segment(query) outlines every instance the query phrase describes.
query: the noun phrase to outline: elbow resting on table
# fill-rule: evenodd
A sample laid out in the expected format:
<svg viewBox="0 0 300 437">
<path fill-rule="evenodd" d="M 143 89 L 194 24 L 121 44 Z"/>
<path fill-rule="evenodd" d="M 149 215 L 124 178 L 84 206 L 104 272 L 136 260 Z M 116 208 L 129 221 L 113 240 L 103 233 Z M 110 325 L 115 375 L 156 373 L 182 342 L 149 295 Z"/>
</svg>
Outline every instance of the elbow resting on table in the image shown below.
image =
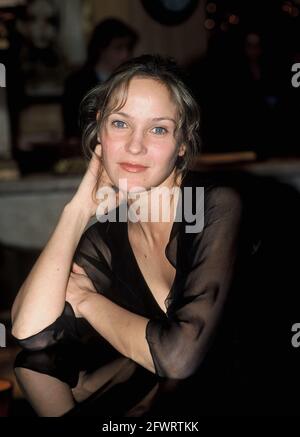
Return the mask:
<svg viewBox="0 0 300 437">
<path fill-rule="evenodd" d="M 22 339 L 22 332 L 21 334 L 20 330 L 16 329 L 14 325 L 12 325 L 11 332 L 11 334 L 16 341 L 18 341 Z"/>
<path fill-rule="evenodd" d="M 41 333 L 35 335 L 29 336 L 22 335 L 22 332 L 18 330 L 15 330 L 13 325 L 11 332 L 12 335 L 19 346 L 23 349 L 30 351 L 39 351 L 47 348 L 55 344 L 55 339 L 49 338 L 49 336 L 45 333 L 41 332 Z"/>
<path fill-rule="evenodd" d="M 20 327 L 17 323 L 12 322 L 12 324 L 11 333 L 15 340 L 16 339 L 18 341 L 22 341 L 22 339 L 29 337 L 28 332 Z"/>
<path fill-rule="evenodd" d="M 206 354 L 208 343 L 199 338 L 204 326 L 202 322 L 199 324 L 195 324 L 173 321 L 153 321 L 148 322 L 146 334 L 150 350 L 157 375 L 161 377 L 173 379 L 185 379 L 193 375 L 198 369 Z"/>
<path fill-rule="evenodd" d="M 195 369 L 194 363 L 186 362 L 188 363 L 179 363 L 182 365 L 177 366 L 173 366 L 169 368 L 167 368 L 162 376 L 171 379 L 178 379 L 182 380 L 190 377 L 196 372 L 198 365 Z"/>
<path fill-rule="evenodd" d="M 17 342 L 21 342 L 24 340 L 25 344 L 26 342 L 26 340 L 32 336 L 32 332 L 29 332 L 28 329 L 25 328 L 19 325 L 21 324 L 12 322 L 11 334 Z"/>
<path fill-rule="evenodd" d="M 180 380 L 188 378 L 195 374 L 204 358 L 204 355 L 197 350 L 195 350 L 189 353 L 178 348 L 175 354 L 171 354 L 172 358 L 167 358 L 164 364 L 157 366 L 159 376 L 171 379 L 180 379 Z"/>
</svg>

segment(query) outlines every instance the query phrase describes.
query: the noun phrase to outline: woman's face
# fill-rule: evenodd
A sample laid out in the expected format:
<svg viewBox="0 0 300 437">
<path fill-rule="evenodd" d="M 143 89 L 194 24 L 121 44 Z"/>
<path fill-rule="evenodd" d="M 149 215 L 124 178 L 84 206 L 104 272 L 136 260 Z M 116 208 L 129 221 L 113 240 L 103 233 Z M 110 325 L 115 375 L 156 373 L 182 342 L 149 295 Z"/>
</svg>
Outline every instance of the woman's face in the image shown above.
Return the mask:
<svg viewBox="0 0 300 437">
<path fill-rule="evenodd" d="M 104 123 L 100 133 L 100 139 L 102 147 L 102 158 L 105 169 L 112 182 L 122 190 L 139 192 L 163 185 L 171 187 L 174 185 L 175 171 L 175 163 L 178 155 L 183 155 L 186 146 L 178 144 L 174 134 L 177 123 L 178 111 L 166 86 L 159 82 L 148 78 L 133 78 L 130 82 L 128 90 L 128 96 L 125 104 L 119 111 L 111 113 Z M 133 167 L 128 164 L 136 164 L 144 167 Z"/>
</svg>

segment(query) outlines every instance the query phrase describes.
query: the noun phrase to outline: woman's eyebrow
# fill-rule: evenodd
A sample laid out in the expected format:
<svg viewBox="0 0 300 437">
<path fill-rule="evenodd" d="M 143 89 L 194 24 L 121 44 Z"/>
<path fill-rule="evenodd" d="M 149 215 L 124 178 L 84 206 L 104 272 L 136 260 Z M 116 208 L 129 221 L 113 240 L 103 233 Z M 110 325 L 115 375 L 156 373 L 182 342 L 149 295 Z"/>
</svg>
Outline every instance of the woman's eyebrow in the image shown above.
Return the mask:
<svg viewBox="0 0 300 437">
<path fill-rule="evenodd" d="M 167 120 L 172 121 L 176 126 L 176 122 L 173 118 L 169 117 L 158 117 L 151 119 L 154 121 L 160 121 Z"/>
<path fill-rule="evenodd" d="M 165 116 L 163 117 L 157 117 L 150 119 L 153 121 L 160 121 L 167 120 L 172 121 L 175 125 L 177 124 L 175 120 L 174 119 L 170 117 Z M 120 115 L 127 118 L 133 118 L 130 115 L 124 112 L 120 111 L 116 112 L 111 113 L 115 115 Z"/>
</svg>

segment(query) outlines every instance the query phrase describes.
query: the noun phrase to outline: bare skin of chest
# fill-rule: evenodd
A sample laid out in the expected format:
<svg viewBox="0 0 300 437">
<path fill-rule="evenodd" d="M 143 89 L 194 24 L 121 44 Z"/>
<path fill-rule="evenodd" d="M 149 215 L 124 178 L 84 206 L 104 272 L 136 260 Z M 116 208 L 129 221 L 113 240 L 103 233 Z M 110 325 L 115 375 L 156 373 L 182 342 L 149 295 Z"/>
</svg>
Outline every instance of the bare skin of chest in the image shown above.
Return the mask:
<svg viewBox="0 0 300 437">
<path fill-rule="evenodd" d="M 134 238 L 129 236 L 131 246 L 142 275 L 159 306 L 165 313 L 167 309 L 164 302 L 168 295 L 172 286 L 176 274 L 176 270 L 169 262 L 165 255 L 165 250 L 166 244 L 159 244 L 159 246 L 150 249 L 144 242 L 139 241 L 138 245 Z"/>
</svg>

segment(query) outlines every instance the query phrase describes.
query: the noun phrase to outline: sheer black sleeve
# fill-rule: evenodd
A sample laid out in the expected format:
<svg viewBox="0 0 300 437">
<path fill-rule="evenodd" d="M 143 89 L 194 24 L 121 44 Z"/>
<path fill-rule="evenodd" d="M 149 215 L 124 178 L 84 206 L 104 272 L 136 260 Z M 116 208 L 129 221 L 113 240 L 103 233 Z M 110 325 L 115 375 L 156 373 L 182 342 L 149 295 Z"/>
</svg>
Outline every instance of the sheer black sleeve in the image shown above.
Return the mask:
<svg viewBox="0 0 300 437">
<path fill-rule="evenodd" d="M 220 316 L 232 279 L 237 256 L 242 210 L 242 203 L 240 194 L 231 187 L 221 186 L 215 186 L 204 193 L 204 226 L 201 232 L 184 236 L 184 240 L 181 256 L 186 256 L 188 266 L 185 274 L 174 291 L 174 301 L 167 313 L 168 317 L 161 319 L 150 319 L 146 328 L 146 336 L 157 374 L 160 376 L 180 379 L 188 377 L 196 371 L 204 357 Z"/>
<path fill-rule="evenodd" d="M 85 269 L 86 272 L 98 292 L 102 292 L 110 286 L 111 280 L 111 271 L 108 262 L 109 253 L 99 231 L 99 226 L 92 225 L 84 232 L 79 242 L 72 260 Z M 61 315 L 50 325 L 40 332 L 22 340 L 16 339 L 17 343 L 23 348 L 31 351 L 41 350 L 59 343 L 68 343 L 80 340 L 81 333 L 87 324 L 84 319 L 76 319 L 72 306 L 66 301 L 65 306 Z"/>
</svg>

